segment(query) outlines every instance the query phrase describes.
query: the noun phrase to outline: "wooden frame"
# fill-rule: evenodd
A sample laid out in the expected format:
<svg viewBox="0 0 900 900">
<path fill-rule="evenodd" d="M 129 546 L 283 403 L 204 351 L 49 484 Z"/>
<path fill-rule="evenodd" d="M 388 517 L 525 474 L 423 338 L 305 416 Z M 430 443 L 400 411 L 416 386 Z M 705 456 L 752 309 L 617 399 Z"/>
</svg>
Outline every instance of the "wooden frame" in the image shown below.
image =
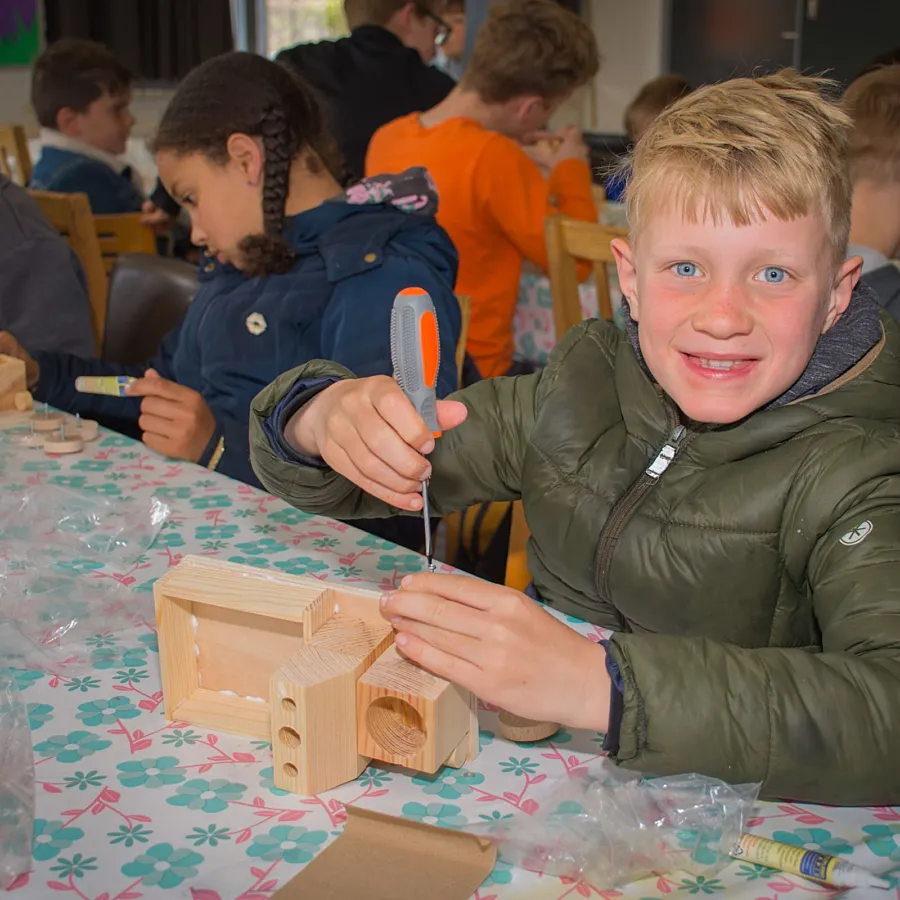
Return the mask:
<svg viewBox="0 0 900 900">
<path fill-rule="evenodd" d="M 295 793 L 315 794 L 356 778 L 373 758 L 434 772 L 442 763 L 459 767 L 478 754 L 477 704 L 471 693 L 436 677 L 392 652 L 393 629 L 380 615 L 377 592 L 189 555 L 154 584 L 165 716 L 170 720 L 272 741 L 275 786 Z M 396 681 L 415 686 L 406 693 L 420 698 L 425 717 L 417 752 L 404 755 L 389 752 L 405 734 L 403 721 L 377 720 L 374 738 L 368 707 L 377 700 L 362 684 L 372 684 L 379 697 L 392 693 L 389 684 L 381 691 L 379 677 L 388 667 Z"/>
<path fill-rule="evenodd" d="M 613 319 L 606 266 L 615 262 L 609 243 L 615 238 L 627 238 L 627 230 L 574 219 L 561 215 L 547 217 L 545 228 L 550 282 L 557 341 L 583 318 L 580 305 L 577 259 L 593 262 L 599 317 L 609 320 Z"/>
<path fill-rule="evenodd" d="M 88 199 L 85 194 L 33 191 L 28 192 L 37 202 L 45 216 L 58 233 L 63 236 L 78 257 L 85 275 L 91 308 L 96 351 L 99 356 L 102 346 L 108 302 L 108 279 L 104 266 L 98 237 Z"/>
<path fill-rule="evenodd" d="M 148 226 L 141 224 L 141 214 L 137 213 L 94 215 L 94 222 L 98 238 L 103 264 L 108 277 L 119 255 L 126 253 L 142 253 L 155 255 L 157 251 L 156 237 L 152 229 Z"/>
<path fill-rule="evenodd" d="M 20 186 L 27 186 L 31 179 L 32 171 L 32 164 L 25 130 L 21 125 L 0 124 L 0 171 Z M 10 164 L 11 159 L 15 165 L 15 171 Z"/>
<path fill-rule="evenodd" d="M 456 358 L 458 377 L 458 388 L 462 390 L 463 384 L 463 372 L 466 350 L 468 332 L 471 314 L 471 298 L 466 295 L 456 295 L 460 307 L 461 317 L 461 328 L 456 350 Z"/>
</svg>

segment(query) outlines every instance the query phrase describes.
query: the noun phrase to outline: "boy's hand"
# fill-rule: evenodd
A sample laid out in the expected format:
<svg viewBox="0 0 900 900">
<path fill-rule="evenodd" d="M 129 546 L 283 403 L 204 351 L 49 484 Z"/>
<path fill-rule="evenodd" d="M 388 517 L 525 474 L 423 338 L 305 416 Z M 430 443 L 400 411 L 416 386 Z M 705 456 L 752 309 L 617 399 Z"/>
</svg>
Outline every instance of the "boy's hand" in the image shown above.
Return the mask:
<svg viewBox="0 0 900 900">
<path fill-rule="evenodd" d="M 467 576 L 424 573 L 405 577 L 400 590 L 382 597 L 382 615 L 392 622 L 397 632 L 396 643 L 402 654 L 438 676 L 463 686 L 485 701 L 532 720 L 557 722 L 571 727 L 606 731 L 609 718 L 610 685 L 604 649 L 567 627 L 521 593 Z"/>
<path fill-rule="evenodd" d="M 24 361 L 26 368 L 26 382 L 29 390 L 33 390 L 39 381 L 40 369 L 38 364 L 11 333 L 4 331 L 0 331 L 0 355 L 5 355 Z"/>
<path fill-rule="evenodd" d="M 128 396 L 144 398 L 141 403 L 141 413 L 138 424 L 143 433 L 143 442 L 152 449 L 168 457 L 196 462 L 200 459 L 215 431 L 216 425 L 215 417 L 203 398 L 198 392 L 163 378 L 153 369 L 148 369 L 144 377 L 132 383 L 127 390 Z"/>
<path fill-rule="evenodd" d="M 156 206 L 151 200 L 145 200 L 142 206 L 141 213 L 141 224 L 152 228 L 156 234 L 162 234 L 170 229 L 174 223 L 175 219 L 161 208 Z"/>
<path fill-rule="evenodd" d="M 323 390 L 290 419 L 285 429 L 285 437 L 294 448 L 307 456 L 320 458 L 334 470 L 374 496 L 396 507 L 409 510 L 422 509 L 421 481 L 431 473 L 425 455 L 434 448 L 434 437 L 394 379 L 384 375 L 338 382 Z M 468 414 L 465 405 L 456 401 L 437 401 L 438 422 L 445 431 L 462 423 Z"/>
<path fill-rule="evenodd" d="M 589 149 L 583 138 L 580 130 L 572 125 L 559 130 L 556 134 L 562 139 L 556 148 L 551 161 L 551 170 L 565 160 L 573 159 L 581 161 L 587 164 L 589 160 Z"/>
</svg>

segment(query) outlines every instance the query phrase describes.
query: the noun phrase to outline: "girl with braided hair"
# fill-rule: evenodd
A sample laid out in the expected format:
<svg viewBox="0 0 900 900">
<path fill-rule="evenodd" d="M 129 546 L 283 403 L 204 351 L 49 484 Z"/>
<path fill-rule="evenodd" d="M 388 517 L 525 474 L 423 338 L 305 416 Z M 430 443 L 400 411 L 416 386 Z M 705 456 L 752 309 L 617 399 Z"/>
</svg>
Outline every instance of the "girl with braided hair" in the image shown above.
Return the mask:
<svg viewBox="0 0 900 900">
<path fill-rule="evenodd" d="M 182 82 L 162 118 L 154 148 L 161 180 L 191 216 L 193 242 L 202 248 L 198 291 L 182 323 L 164 339 L 155 358 L 141 366 L 125 366 L 58 353 L 28 352 L 9 335 L 0 333 L 2 351 L 25 359 L 34 395 L 60 408 L 139 429 L 146 445 L 166 456 L 205 464 L 247 483 L 259 484 L 250 466 L 248 443 L 249 407 L 254 395 L 280 374 L 312 359 L 337 360 L 359 376 L 391 373 L 390 312 L 395 295 L 405 287 L 421 286 L 433 297 L 439 321 L 441 358 L 438 391 L 443 397 L 457 387 L 455 350 L 460 331 L 460 310 L 453 292 L 457 267 L 456 249 L 434 218 L 438 200 L 428 174 L 422 169 L 368 179 L 345 192 L 340 186 L 341 166 L 312 91 L 286 68 L 257 55 L 234 52 L 214 58 L 191 72 Z M 130 375 L 137 378 L 125 399 L 75 393 L 74 382 L 78 375 Z"/>
</svg>

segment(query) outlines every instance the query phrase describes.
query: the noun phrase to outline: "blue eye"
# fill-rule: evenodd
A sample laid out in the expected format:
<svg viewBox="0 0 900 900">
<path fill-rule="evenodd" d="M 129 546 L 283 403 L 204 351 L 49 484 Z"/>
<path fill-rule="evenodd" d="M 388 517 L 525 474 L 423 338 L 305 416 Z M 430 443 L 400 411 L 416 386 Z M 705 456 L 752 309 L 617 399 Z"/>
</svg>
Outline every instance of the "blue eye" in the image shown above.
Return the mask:
<svg viewBox="0 0 900 900">
<path fill-rule="evenodd" d="M 767 283 L 772 284 L 779 284 L 784 282 L 787 277 L 787 273 L 782 269 L 778 267 L 766 267 L 765 269 L 761 270 L 762 280 Z"/>
<path fill-rule="evenodd" d="M 696 264 L 689 262 L 679 262 L 673 266 L 675 273 L 682 277 L 692 277 L 699 273 Z"/>
</svg>

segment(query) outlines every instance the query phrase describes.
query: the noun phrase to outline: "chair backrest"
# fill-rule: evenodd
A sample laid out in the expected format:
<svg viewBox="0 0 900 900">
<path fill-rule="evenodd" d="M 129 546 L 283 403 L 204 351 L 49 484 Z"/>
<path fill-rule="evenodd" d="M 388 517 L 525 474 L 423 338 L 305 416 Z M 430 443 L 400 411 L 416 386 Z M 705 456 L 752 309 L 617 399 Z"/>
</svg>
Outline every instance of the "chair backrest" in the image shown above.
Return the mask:
<svg viewBox="0 0 900 900">
<path fill-rule="evenodd" d="M 126 253 L 135 253 L 156 254 L 157 250 L 155 234 L 151 228 L 141 224 L 139 213 L 95 215 L 94 221 L 98 236 L 105 269 L 109 276 L 119 255 Z"/>
<path fill-rule="evenodd" d="M 185 315 L 198 287 L 197 267 L 183 261 L 144 253 L 120 254 L 113 269 L 110 280 L 109 299 L 102 355 L 104 359 L 124 365 L 142 363 L 154 355 L 162 339 Z"/>
<path fill-rule="evenodd" d="M 504 582 L 506 586 L 524 592 L 531 580 L 527 564 L 527 554 L 526 549 L 527 541 L 530 536 L 530 531 L 525 518 L 522 500 L 513 502 L 509 544 Z"/>
<path fill-rule="evenodd" d="M 565 333 L 582 319 L 576 260 L 585 260 L 593 263 L 600 318 L 613 319 L 606 265 L 615 261 L 609 244 L 616 237 L 627 237 L 627 230 L 574 219 L 559 214 L 547 218 L 545 232 L 548 255 L 548 267 L 557 339 L 561 339 Z"/>
<path fill-rule="evenodd" d="M 30 182 L 32 171 L 32 164 L 24 128 L 20 125 L 0 124 L 0 171 L 16 183 L 24 187 Z"/>
<path fill-rule="evenodd" d="M 466 295 L 456 295 L 460 307 L 461 315 L 461 327 L 456 352 L 456 359 L 458 375 L 458 386 L 461 390 L 463 386 L 463 370 L 465 361 L 466 347 L 471 311 L 471 298 Z"/>
<path fill-rule="evenodd" d="M 73 194 L 36 191 L 29 191 L 52 226 L 67 242 L 79 258 L 85 277 L 90 301 L 96 348 L 99 355 L 105 328 L 108 293 L 108 279 L 104 267 L 98 238 L 88 198 L 85 194 Z"/>
</svg>

